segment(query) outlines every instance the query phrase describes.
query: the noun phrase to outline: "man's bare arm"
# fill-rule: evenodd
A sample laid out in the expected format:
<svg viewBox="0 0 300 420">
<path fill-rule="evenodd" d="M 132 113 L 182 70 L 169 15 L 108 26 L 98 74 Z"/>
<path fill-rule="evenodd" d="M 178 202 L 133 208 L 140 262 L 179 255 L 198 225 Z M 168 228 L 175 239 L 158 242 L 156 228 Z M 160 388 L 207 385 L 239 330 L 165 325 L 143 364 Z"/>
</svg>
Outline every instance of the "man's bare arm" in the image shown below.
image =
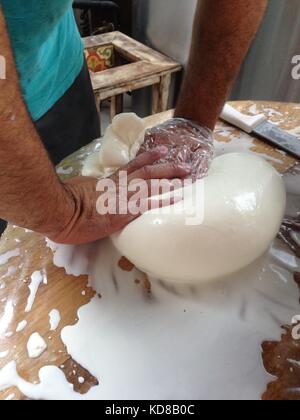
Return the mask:
<svg viewBox="0 0 300 420">
<path fill-rule="evenodd" d="M 63 227 L 72 216 L 74 209 L 72 201 L 57 177 L 54 169 L 36 131 L 23 101 L 19 86 L 18 77 L 3 14 L 0 6 L 0 53 L 6 60 L 6 80 L 0 80 L 0 217 L 20 226 L 46 233 L 51 231 L 56 224 L 58 230 Z"/>
<path fill-rule="evenodd" d="M 242 64 L 262 20 L 267 4 L 267 0 L 200 0 L 198 4 L 194 23 L 193 36 L 189 61 L 187 70 L 176 110 L 175 116 L 194 121 L 209 128 L 213 129 L 224 104 L 228 96 Z"/>
</svg>

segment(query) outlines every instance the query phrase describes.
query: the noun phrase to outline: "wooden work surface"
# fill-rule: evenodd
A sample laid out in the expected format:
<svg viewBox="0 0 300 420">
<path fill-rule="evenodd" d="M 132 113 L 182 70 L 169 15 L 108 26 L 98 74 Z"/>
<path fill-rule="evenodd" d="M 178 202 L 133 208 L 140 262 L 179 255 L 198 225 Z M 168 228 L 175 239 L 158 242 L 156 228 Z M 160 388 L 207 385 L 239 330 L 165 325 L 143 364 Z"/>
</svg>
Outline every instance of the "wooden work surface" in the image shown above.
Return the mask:
<svg viewBox="0 0 300 420">
<path fill-rule="evenodd" d="M 16 360 L 20 375 L 30 382 L 38 381 L 38 372 L 41 367 L 51 364 L 59 366 L 64 365 L 63 369 L 70 381 L 76 385 L 75 389 L 81 392 L 86 392 L 95 381 L 89 373 L 76 366 L 77 376 L 72 375 L 75 362 L 71 360 L 65 349 L 60 337 L 61 329 L 67 325 L 73 325 L 77 320 L 77 312 L 80 307 L 89 302 L 94 292 L 87 287 L 87 277 L 76 278 L 66 275 L 63 269 L 56 268 L 52 262 L 52 253 L 46 246 L 44 238 L 34 233 L 27 232 L 22 229 L 10 226 L 6 231 L 0 242 L 0 256 L 11 250 L 19 249 L 20 253 L 18 257 L 13 258 L 6 264 L 0 266 L 0 353 L 9 350 L 9 354 L 6 358 L 0 359 L 0 368 L 4 366 L 10 361 Z M 300 131 L 300 106 L 295 104 L 237 102 L 232 105 L 245 112 L 263 111 L 275 122 L 280 122 L 281 127 L 288 130 Z M 275 150 L 258 140 L 254 142 L 253 150 L 264 155 L 270 156 L 275 167 L 282 173 L 288 170 L 297 163 L 295 159 Z M 24 310 L 29 294 L 28 284 L 32 273 L 39 270 L 44 270 L 48 279 L 48 284 L 40 287 L 31 313 L 25 314 Z M 29 337 L 36 330 L 45 338 L 49 348 L 38 360 L 30 360 L 27 355 L 26 345 Z M 63 177 L 76 175 L 80 169 L 80 162 L 84 157 L 84 153 L 80 151 L 64 161 L 59 172 Z M 224 130 L 228 125 L 220 123 L 216 131 L 216 139 L 225 143 L 230 141 L 231 137 L 240 135 L 239 130 L 229 131 L 224 137 Z M 55 308 L 61 312 L 62 320 L 56 332 L 49 332 L 49 312 Z M 171 117 L 172 111 L 152 116 L 146 119 L 148 126 L 157 124 Z M 15 394 L 14 399 L 23 398 L 17 390 L 10 390 L 0 394 L 0 399 L 6 399 L 8 395 Z M 23 320 L 28 320 L 28 327 L 21 333 L 15 333 L 18 323 Z M 78 386 L 78 376 L 84 377 L 86 381 L 85 385 Z M 6 272 L 10 266 L 16 266 L 16 272 L 12 274 Z M 1 283 L 6 285 L 1 290 Z"/>
</svg>

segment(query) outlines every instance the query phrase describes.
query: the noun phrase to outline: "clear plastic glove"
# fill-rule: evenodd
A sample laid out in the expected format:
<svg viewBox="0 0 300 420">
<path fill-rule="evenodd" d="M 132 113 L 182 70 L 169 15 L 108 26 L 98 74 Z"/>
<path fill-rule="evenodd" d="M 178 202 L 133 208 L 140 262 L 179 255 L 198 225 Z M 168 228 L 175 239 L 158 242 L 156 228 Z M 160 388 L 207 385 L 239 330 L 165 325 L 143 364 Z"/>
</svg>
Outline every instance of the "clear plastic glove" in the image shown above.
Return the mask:
<svg viewBox="0 0 300 420">
<path fill-rule="evenodd" d="M 144 144 L 141 147 L 139 154 L 149 151 L 157 147 L 162 145 L 167 147 L 169 151 L 167 157 L 159 161 L 160 164 L 170 163 L 183 164 L 189 164 L 192 168 L 192 176 L 193 180 L 202 179 L 207 173 L 214 155 L 213 132 L 207 128 L 202 127 L 191 121 L 179 118 L 175 118 L 146 131 Z"/>
</svg>

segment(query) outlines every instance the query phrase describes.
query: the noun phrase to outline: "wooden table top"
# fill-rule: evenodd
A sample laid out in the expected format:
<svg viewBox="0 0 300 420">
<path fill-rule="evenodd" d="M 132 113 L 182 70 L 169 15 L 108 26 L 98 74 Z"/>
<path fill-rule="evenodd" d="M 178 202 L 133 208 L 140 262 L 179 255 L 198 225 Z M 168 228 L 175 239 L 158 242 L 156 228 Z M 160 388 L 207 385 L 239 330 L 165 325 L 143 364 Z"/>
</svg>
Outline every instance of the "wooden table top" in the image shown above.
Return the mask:
<svg viewBox="0 0 300 420">
<path fill-rule="evenodd" d="M 75 278 L 67 275 L 63 270 L 54 266 L 52 260 L 52 253 L 46 246 L 44 238 L 34 233 L 9 225 L 0 242 L 0 264 L 4 262 L 1 256 L 14 249 L 18 255 L 0 266 L 0 353 L 9 350 L 8 356 L 0 359 L 0 369 L 12 360 L 16 361 L 20 375 L 25 379 L 31 382 L 38 381 L 38 373 L 40 368 L 48 364 L 62 366 L 69 381 L 75 385 L 75 389 L 81 392 L 86 392 L 95 382 L 95 378 L 76 364 L 77 376 L 72 375 L 76 362 L 71 359 L 66 350 L 60 337 L 61 329 L 68 325 L 74 325 L 77 321 L 77 312 L 80 307 L 88 303 L 94 294 L 93 290 L 89 289 L 87 285 L 87 277 Z M 265 112 L 271 120 L 280 125 L 284 129 L 292 131 L 300 136 L 300 106 L 295 104 L 289 104 L 262 102 L 234 102 L 233 106 L 246 113 Z M 293 167 L 297 162 L 294 158 L 272 148 L 259 140 L 255 140 L 252 147 L 254 151 L 270 158 L 270 162 L 282 173 Z M 45 272 L 49 283 L 40 287 L 37 294 L 32 311 L 28 313 L 24 312 L 29 293 L 28 286 L 32 273 L 41 270 Z M 30 335 L 37 330 L 45 338 L 49 349 L 38 359 L 34 360 L 28 359 L 26 347 Z M 81 165 L 86 153 L 81 150 L 68 158 L 61 164 L 58 171 L 63 178 L 77 175 L 80 171 Z M 225 144 L 230 142 L 233 136 L 240 136 L 239 130 L 228 130 L 228 124 L 219 123 L 215 135 L 216 140 Z M 49 312 L 55 307 L 60 311 L 62 319 L 58 329 L 53 332 L 49 332 Z M 171 111 L 164 113 L 146 118 L 147 126 L 155 125 L 173 116 Z M 0 399 L 5 399 L 14 392 L 14 400 L 23 398 L 17 389 L 13 389 L 0 393 Z M 27 328 L 20 333 L 16 333 L 17 324 L 24 320 L 28 322 Z M 84 377 L 86 381 L 82 386 L 78 384 L 78 376 Z M 95 144 L 86 149 L 94 149 Z M 15 272 L 8 268 L 15 267 Z"/>
</svg>

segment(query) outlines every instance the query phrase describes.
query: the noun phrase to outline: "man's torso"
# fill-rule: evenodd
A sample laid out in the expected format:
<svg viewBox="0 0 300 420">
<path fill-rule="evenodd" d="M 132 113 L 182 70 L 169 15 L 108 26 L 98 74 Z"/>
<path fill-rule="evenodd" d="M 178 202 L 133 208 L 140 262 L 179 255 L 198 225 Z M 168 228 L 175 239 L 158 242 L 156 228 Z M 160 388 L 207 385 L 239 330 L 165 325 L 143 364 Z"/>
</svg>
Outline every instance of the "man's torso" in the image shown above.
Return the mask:
<svg viewBox="0 0 300 420">
<path fill-rule="evenodd" d="M 83 46 L 76 25 L 72 9 L 72 0 L 0 0 L 4 13 L 15 57 L 24 98 L 32 117 L 35 121 L 42 117 L 64 94 L 70 87 L 80 72 L 83 64 Z"/>
</svg>

